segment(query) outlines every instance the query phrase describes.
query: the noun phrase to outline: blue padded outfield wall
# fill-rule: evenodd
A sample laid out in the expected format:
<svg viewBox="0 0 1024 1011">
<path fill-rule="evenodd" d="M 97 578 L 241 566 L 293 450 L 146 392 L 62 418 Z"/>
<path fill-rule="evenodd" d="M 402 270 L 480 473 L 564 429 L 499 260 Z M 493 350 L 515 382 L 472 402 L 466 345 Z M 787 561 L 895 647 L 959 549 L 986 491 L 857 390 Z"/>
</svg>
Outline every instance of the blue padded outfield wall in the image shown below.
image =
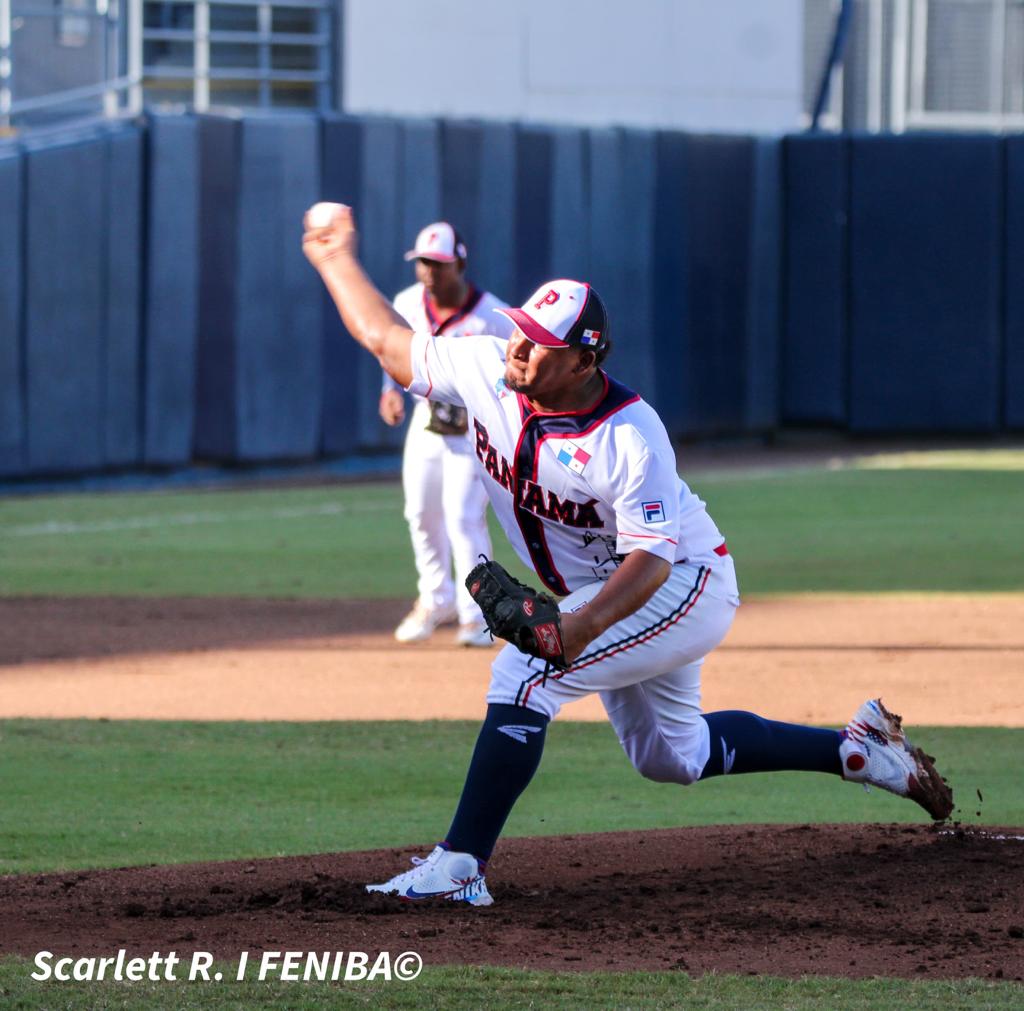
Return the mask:
<svg viewBox="0 0 1024 1011">
<path fill-rule="evenodd" d="M 996 431 L 1002 414 L 1002 339 L 1003 141 L 995 137 L 941 137 L 856 138 L 851 142 L 849 283 L 850 377 L 848 424 L 854 431 L 917 430 Z"/>
<path fill-rule="evenodd" d="M 111 135 L 107 143 L 106 220 L 104 257 L 105 267 L 104 310 L 106 337 L 102 380 L 105 399 L 103 445 L 104 461 L 111 468 L 139 463 L 142 443 L 139 421 L 141 400 L 140 370 L 141 366 L 142 247 L 143 137 L 138 129 L 127 129 Z"/>
<path fill-rule="evenodd" d="M 842 424 L 846 421 L 848 376 L 847 363 L 847 312 L 848 282 L 847 265 L 849 180 L 849 141 L 839 135 L 808 135 L 788 138 L 785 145 L 785 191 L 784 288 L 785 322 L 782 334 L 780 402 L 783 418 L 796 423 Z"/>
<path fill-rule="evenodd" d="M 1006 255 L 1003 281 L 1006 294 L 1005 336 L 1006 348 L 1003 387 L 1005 410 L 1003 421 L 1006 428 L 1024 430 L 1024 285 L 1021 280 L 1024 276 L 1024 137 L 1012 137 L 1006 141 Z"/>
<path fill-rule="evenodd" d="M 25 154 L 24 350 L 26 418 L 25 459 L 27 471 L 74 471 L 103 467 L 103 340 L 105 272 L 103 268 L 106 143 L 98 135 L 82 143 L 30 147 Z"/>
<path fill-rule="evenodd" d="M 320 194 L 320 123 L 307 117 L 241 119 L 209 116 L 200 119 L 199 292 L 195 449 L 201 457 L 242 461 L 314 457 L 319 449 L 321 401 L 320 388 L 322 333 L 320 283 L 302 256 L 300 244 L 302 214 Z"/>
<path fill-rule="evenodd" d="M 655 404 L 675 437 L 764 434 L 791 426 L 825 426 L 855 433 L 998 433 L 1024 427 L 1024 138 L 962 135 L 756 137 L 368 117 L 287 115 L 241 117 L 156 114 L 141 121 L 0 142 L 0 474 L 8 477 L 186 465 L 197 459 L 229 463 L 310 459 L 400 446 L 404 432 L 387 428 L 377 415 L 381 376 L 377 362 L 352 342 L 299 246 L 302 211 L 320 198 L 356 207 L 363 260 L 374 282 L 390 297 L 415 278 L 403 255 L 422 226 L 443 216 L 456 223 L 469 245 L 470 279 L 514 304 L 554 275 L 587 278 L 603 294 L 612 318 L 612 371 Z"/>
<path fill-rule="evenodd" d="M 160 115 L 150 119 L 145 175 L 147 185 L 144 325 L 146 351 L 142 379 L 142 430 L 144 463 L 151 465 L 168 466 L 187 464 L 191 460 L 195 412 L 196 352 L 198 317 L 199 251 L 199 200 L 198 121 L 190 117 Z"/>
<path fill-rule="evenodd" d="M 15 151 L 0 151 L 0 475 L 21 473 L 25 470 L 24 451 L 24 408 L 22 312 L 23 259 L 22 255 L 23 187 L 23 161 Z"/>
</svg>

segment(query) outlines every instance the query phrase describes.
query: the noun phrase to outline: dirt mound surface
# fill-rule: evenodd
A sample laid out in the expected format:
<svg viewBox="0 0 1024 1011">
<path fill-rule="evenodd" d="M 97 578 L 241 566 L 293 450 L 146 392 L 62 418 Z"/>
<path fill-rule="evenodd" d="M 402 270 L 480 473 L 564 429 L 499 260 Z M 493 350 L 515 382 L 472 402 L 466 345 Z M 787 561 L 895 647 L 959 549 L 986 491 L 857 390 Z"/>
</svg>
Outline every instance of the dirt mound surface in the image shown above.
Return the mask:
<svg viewBox="0 0 1024 1011">
<path fill-rule="evenodd" d="M 409 601 L 355 601 L 162 598 L 33 598 L 0 599 L 0 717 L 229 720 L 480 719 L 494 650 L 468 649 L 455 644 L 453 627 L 442 628 L 428 643 L 399 646 L 391 636 Z M 702 674 L 705 709 L 747 709 L 790 722 L 843 725 L 864 699 L 880 695 L 906 717 L 908 725 L 1024 726 L 1024 694 L 1020 674 L 1024 660 L 1024 593 L 983 595 L 802 596 L 746 600 L 724 644 L 712 652 Z M 595 695 L 565 708 L 566 720 L 605 720 L 600 700 Z"/>
<path fill-rule="evenodd" d="M 503 841 L 488 876 L 496 905 L 481 909 L 445 904 L 408 904 L 362 891 L 364 881 L 385 879 L 408 865 L 413 849 L 0 878 L 0 951 L 31 955 L 42 949 L 73 956 L 153 953 L 209 951 L 226 960 L 267 950 L 420 952 L 426 964 L 485 964 L 556 970 L 676 969 L 697 975 L 711 972 L 783 975 L 1023 978 L 1024 972 L 1024 840 L 1019 829 L 972 831 L 901 825 L 819 826 L 729 826 Z"/>
</svg>

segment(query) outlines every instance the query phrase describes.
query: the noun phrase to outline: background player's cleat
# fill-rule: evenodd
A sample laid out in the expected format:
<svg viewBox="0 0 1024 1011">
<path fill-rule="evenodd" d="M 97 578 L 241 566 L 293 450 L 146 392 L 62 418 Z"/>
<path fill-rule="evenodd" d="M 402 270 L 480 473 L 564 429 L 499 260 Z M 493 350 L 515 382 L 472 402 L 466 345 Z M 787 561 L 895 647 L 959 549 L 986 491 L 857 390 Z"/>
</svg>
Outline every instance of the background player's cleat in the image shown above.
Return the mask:
<svg viewBox="0 0 1024 1011">
<path fill-rule="evenodd" d="M 842 763 L 844 779 L 878 787 L 898 795 L 911 798 L 921 806 L 936 820 L 946 819 L 953 810 L 953 792 L 936 770 L 933 759 L 908 741 L 903 731 L 901 716 L 890 713 L 879 699 L 863 702 L 845 729 L 839 751 Z"/>
<path fill-rule="evenodd" d="M 394 636 L 397 641 L 403 643 L 421 642 L 429 639 L 439 626 L 453 622 L 458 617 L 454 605 L 447 608 L 430 608 L 417 601 L 412 610 L 403 620 L 395 630 Z"/>
<path fill-rule="evenodd" d="M 491 648 L 495 641 L 484 622 L 475 624 L 461 625 L 456 636 L 456 644 L 469 647 Z"/>
<path fill-rule="evenodd" d="M 478 906 L 489 906 L 494 902 L 488 890 L 478 861 L 472 854 L 448 851 L 438 844 L 426 859 L 413 857 L 414 869 L 402 873 L 384 883 L 366 885 L 366 891 L 393 894 L 406 901 L 416 901 L 430 898 L 464 902 Z"/>
</svg>

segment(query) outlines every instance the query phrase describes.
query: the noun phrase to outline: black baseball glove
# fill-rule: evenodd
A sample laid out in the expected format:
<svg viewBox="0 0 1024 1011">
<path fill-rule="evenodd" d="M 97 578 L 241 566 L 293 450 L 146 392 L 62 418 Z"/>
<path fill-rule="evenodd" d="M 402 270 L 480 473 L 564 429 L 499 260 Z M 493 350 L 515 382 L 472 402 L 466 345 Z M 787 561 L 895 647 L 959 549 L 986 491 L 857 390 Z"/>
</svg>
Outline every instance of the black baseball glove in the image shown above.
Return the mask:
<svg viewBox="0 0 1024 1011">
<path fill-rule="evenodd" d="M 472 570 L 466 580 L 468 590 L 480 608 L 491 633 L 510 642 L 523 652 L 545 660 L 561 671 L 568 668 L 562 641 L 560 613 L 556 601 L 551 597 L 519 582 L 494 560 L 485 560 Z"/>
<path fill-rule="evenodd" d="M 428 431 L 443 435 L 464 435 L 468 430 L 468 413 L 465 408 L 436 401 L 429 401 L 430 411 L 430 419 L 426 427 Z"/>
</svg>

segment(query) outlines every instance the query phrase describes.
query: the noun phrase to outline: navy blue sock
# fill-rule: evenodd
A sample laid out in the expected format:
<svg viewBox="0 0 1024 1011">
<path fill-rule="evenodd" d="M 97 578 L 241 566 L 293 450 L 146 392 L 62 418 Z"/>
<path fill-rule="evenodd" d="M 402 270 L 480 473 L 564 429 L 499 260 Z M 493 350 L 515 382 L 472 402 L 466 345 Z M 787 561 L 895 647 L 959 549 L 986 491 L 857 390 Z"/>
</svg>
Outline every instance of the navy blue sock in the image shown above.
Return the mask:
<svg viewBox="0 0 1024 1011">
<path fill-rule="evenodd" d="M 534 776 L 542 755 L 548 718 L 542 714 L 514 705 L 490 704 L 478 737 L 459 804 L 445 841 L 452 850 L 469 853 L 484 861 L 488 860 L 513 805 Z"/>
<path fill-rule="evenodd" d="M 711 734 L 711 756 L 701 775 L 701 779 L 724 774 L 776 771 L 815 771 L 842 775 L 842 766 L 839 756 L 840 732 L 767 720 L 752 713 L 740 711 L 722 711 L 703 715 Z"/>
</svg>

